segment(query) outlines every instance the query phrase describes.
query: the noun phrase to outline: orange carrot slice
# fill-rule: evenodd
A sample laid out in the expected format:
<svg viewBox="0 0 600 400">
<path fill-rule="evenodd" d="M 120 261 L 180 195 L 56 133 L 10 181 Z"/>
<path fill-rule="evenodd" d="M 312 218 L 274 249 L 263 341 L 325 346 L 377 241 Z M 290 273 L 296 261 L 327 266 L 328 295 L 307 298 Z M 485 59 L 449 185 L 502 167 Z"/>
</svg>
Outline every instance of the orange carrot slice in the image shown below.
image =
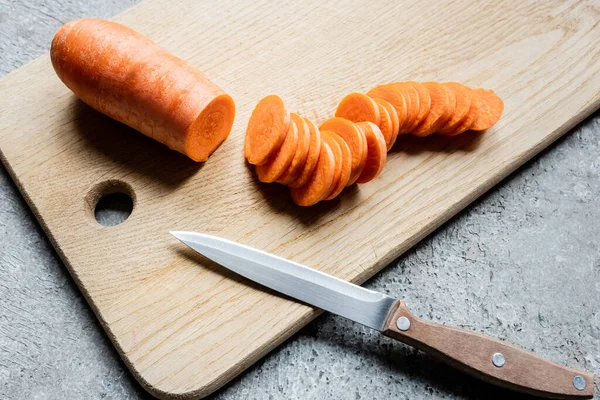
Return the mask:
<svg viewBox="0 0 600 400">
<path fill-rule="evenodd" d="M 432 133 L 438 132 L 441 129 L 446 126 L 448 122 L 452 117 L 455 112 L 456 104 L 456 97 L 454 91 L 448 87 L 444 85 L 442 86 L 446 92 L 447 96 L 447 101 L 448 101 L 446 110 L 444 114 L 438 119 L 432 128 L 433 132 Z"/>
<path fill-rule="evenodd" d="M 260 181 L 266 183 L 275 182 L 286 170 L 289 167 L 296 152 L 298 141 L 298 129 L 294 121 L 291 121 L 288 132 L 282 145 L 276 153 L 271 156 L 265 164 L 259 165 L 256 166 L 256 172 Z"/>
<path fill-rule="evenodd" d="M 495 125 L 500 118 L 504 109 L 504 103 L 492 90 L 478 89 L 474 89 L 474 92 L 480 96 L 481 102 L 479 115 L 470 128 L 472 130 L 480 131 L 488 129 Z"/>
<path fill-rule="evenodd" d="M 408 115 L 408 109 L 407 100 L 405 96 L 403 88 L 405 86 L 400 83 L 393 83 L 378 86 L 370 90 L 367 95 L 371 97 L 385 100 L 391 104 L 396 110 L 399 120 L 399 131 L 404 133 L 404 127 L 406 126 Z"/>
<path fill-rule="evenodd" d="M 339 104 L 335 114 L 335 116 L 344 118 L 354 122 L 369 121 L 378 124 L 380 117 L 380 111 L 376 102 L 370 97 L 361 93 L 351 93 L 345 97 Z"/>
<path fill-rule="evenodd" d="M 320 150 L 318 160 L 315 168 L 307 183 L 299 188 L 290 188 L 290 194 L 295 204 L 302 206 L 310 206 L 315 204 L 324 199 L 330 193 L 333 182 L 335 170 L 335 160 L 334 155 L 330 147 L 325 141 L 320 141 Z"/>
<path fill-rule="evenodd" d="M 427 136 L 435 132 L 439 125 L 438 120 L 445 121 L 449 115 L 450 103 L 448 97 L 448 92 L 440 83 L 434 82 L 426 82 L 421 84 L 428 90 L 431 100 L 431 106 L 429 112 L 425 118 L 412 132 L 413 135 L 420 136 Z"/>
<path fill-rule="evenodd" d="M 364 134 L 367 140 L 368 151 L 366 164 L 356 183 L 365 183 L 370 181 L 379 175 L 383 171 L 387 157 L 387 149 L 384 137 L 377 125 L 370 122 L 360 122 L 356 124 Z"/>
<path fill-rule="evenodd" d="M 399 120 L 397 112 L 393 106 L 385 100 L 381 99 L 374 99 L 375 101 L 386 109 L 388 114 L 390 117 L 392 125 L 391 126 L 392 134 L 389 144 L 386 138 L 386 142 L 388 151 L 392 148 L 398 136 L 399 132 Z"/>
<path fill-rule="evenodd" d="M 454 112 L 449 120 L 445 124 L 445 126 L 439 129 L 437 133 L 446 134 L 452 132 L 457 128 L 459 124 L 466 116 L 470 109 L 471 103 L 470 91 L 464 90 L 465 86 L 457 82 L 448 82 L 443 84 L 447 88 L 454 93 L 455 99 L 455 107 Z"/>
<path fill-rule="evenodd" d="M 235 107 L 233 99 L 201 72 L 142 35 L 127 27 L 111 21 L 87 18 L 68 22 L 59 29 L 53 39 L 50 52 L 51 61 L 59 79 L 84 102 L 93 108 L 135 129 L 196 161 L 206 161 L 230 133 L 235 114 Z"/>
<path fill-rule="evenodd" d="M 412 132 L 426 119 L 430 111 L 431 107 L 431 97 L 428 90 L 425 86 L 420 83 L 416 82 L 410 82 L 410 84 L 416 92 L 417 94 L 419 105 L 418 111 L 412 126 L 407 132 L 408 133 Z"/>
<path fill-rule="evenodd" d="M 295 113 L 291 113 L 292 120 L 298 129 L 298 143 L 296 151 L 290 165 L 284 173 L 279 177 L 277 181 L 282 184 L 287 185 L 297 179 L 305 166 L 308 155 L 311 135 L 309 126 L 305 119 L 304 119 Z"/>
<path fill-rule="evenodd" d="M 351 185 L 357 180 L 366 164 L 368 150 L 366 138 L 360 129 L 352 122 L 346 119 L 339 117 L 335 117 L 326 121 L 321 125 L 321 129 L 331 131 L 338 134 L 349 146 L 352 156 L 352 167 L 351 176 L 347 185 Z"/>
<path fill-rule="evenodd" d="M 291 188 L 299 188 L 307 183 L 315 168 L 318 161 L 319 155 L 321 148 L 321 142 L 320 131 L 314 122 L 310 119 L 304 118 L 309 128 L 310 136 L 309 149 L 305 163 L 300 173 L 296 179 L 290 183 L 286 184 Z"/>
<path fill-rule="evenodd" d="M 291 118 L 290 113 L 282 99 L 274 94 L 261 99 L 253 111 L 248 123 L 245 140 L 245 157 L 250 164 L 261 165 L 267 162 L 272 154 L 274 154 L 280 148 L 284 141 L 290 125 Z"/>
<path fill-rule="evenodd" d="M 407 115 L 403 125 L 399 129 L 402 134 L 410 132 L 417 124 L 417 119 L 419 115 L 420 106 L 420 102 L 419 95 L 417 91 L 413 85 L 414 82 L 402 82 L 397 84 L 402 85 L 404 96 L 407 100 Z"/>
<path fill-rule="evenodd" d="M 392 140 L 394 136 L 392 129 L 392 123 L 390 114 L 384 106 L 378 103 L 377 103 L 380 113 L 380 122 L 381 123 L 377 124 L 385 139 L 386 143 L 386 148 L 391 148 Z"/>
<path fill-rule="evenodd" d="M 328 199 L 335 190 L 340 180 L 342 172 L 342 151 L 340 146 L 334 136 L 339 136 L 333 132 L 324 130 L 321 130 L 321 137 L 324 142 L 328 144 L 332 151 L 334 155 L 335 162 L 334 176 L 331 188 L 328 194 L 324 197 L 323 201 L 324 200 Z"/>
<path fill-rule="evenodd" d="M 458 124 L 453 130 L 449 132 L 445 132 L 446 135 L 451 136 L 455 136 L 460 134 L 470 129 L 480 114 L 482 100 L 481 96 L 472 89 L 464 86 L 463 90 L 466 91 L 471 99 L 471 104 L 468 112 L 464 118 Z"/>
<path fill-rule="evenodd" d="M 351 173 L 352 156 L 348 144 L 337 134 L 329 131 L 325 131 L 329 134 L 339 147 L 340 151 L 340 160 L 336 159 L 336 163 L 340 164 L 340 173 L 329 195 L 323 200 L 331 200 L 338 196 L 348 184 Z"/>
</svg>

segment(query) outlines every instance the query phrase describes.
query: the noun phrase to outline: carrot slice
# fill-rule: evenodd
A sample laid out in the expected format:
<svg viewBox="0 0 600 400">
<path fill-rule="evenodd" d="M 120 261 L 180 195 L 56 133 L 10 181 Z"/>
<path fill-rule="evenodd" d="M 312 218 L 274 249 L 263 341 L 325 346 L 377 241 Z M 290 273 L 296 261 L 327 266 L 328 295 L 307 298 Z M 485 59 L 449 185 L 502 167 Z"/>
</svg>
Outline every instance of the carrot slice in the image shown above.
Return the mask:
<svg viewBox="0 0 600 400">
<path fill-rule="evenodd" d="M 61 81 L 84 102 L 93 108 L 129 126 L 198 162 L 205 161 L 229 135 L 235 115 L 235 106 L 232 98 L 200 71 L 135 31 L 115 22 L 98 19 L 86 18 L 71 21 L 63 25 L 56 33 L 51 45 L 50 56 L 53 67 Z"/>
<path fill-rule="evenodd" d="M 408 133 L 413 132 L 427 117 L 430 111 L 431 107 L 431 98 L 430 94 L 428 90 L 425 86 L 420 83 L 416 82 L 410 82 L 411 86 L 413 87 L 417 94 L 419 101 L 419 108 L 415 119 L 413 125 L 407 132 Z"/>
<path fill-rule="evenodd" d="M 380 122 L 381 123 L 377 124 L 385 139 L 386 143 L 386 148 L 391 148 L 391 142 L 393 138 L 392 124 L 391 117 L 388 112 L 386 108 L 381 104 L 377 104 L 379 108 L 380 114 Z"/>
<path fill-rule="evenodd" d="M 445 126 L 439 129 L 437 133 L 444 134 L 454 131 L 458 125 L 466 116 L 469 111 L 471 104 L 471 100 L 470 91 L 464 90 L 465 86 L 457 82 L 448 82 L 443 84 L 447 88 L 454 93 L 455 99 L 455 107 L 454 112 L 449 120 L 445 124 Z"/>
<path fill-rule="evenodd" d="M 315 168 L 307 183 L 299 188 L 290 188 L 290 194 L 295 204 L 302 206 L 310 206 L 315 204 L 324 199 L 330 193 L 333 182 L 335 170 L 335 160 L 334 155 L 328 143 L 320 141 L 320 150 L 318 160 Z"/>
<path fill-rule="evenodd" d="M 466 91 L 471 98 L 471 104 L 468 112 L 461 122 L 455 127 L 453 131 L 445 132 L 446 135 L 451 136 L 455 136 L 460 134 L 470 129 L 480 114 L 482 100 L 481 96 L 472 89 L 465 86 L 462 90 Z"/>
<path fill-rule="evenodd" d="M 303 118 L 309 127 L 310 136 L 309 149 L 305 163 L 300 173 L 296 179 L 287 185 L 291 188 L 299 188 L 307 183 L 315 168 L 318 161 L 319 155 L 321 148 L 321 138 L 319 129 L 313 121 L 307 118 Z"/>
<path fill-rule="evenodd" d="M 376 98 L 374 100 L 379 104 L 383 106 L 387 111 L 391 119 L 392 125 L 391 127 L 392 131 L 392 137 L 391 144 L 388 148 L 388 151 L 394 143 L 399 133 L 400 124 L 399 119 L 397 112 L 393 106 L 385 100 Z"/>
<path fill-rule="evenodd" d="M 295 113 L 291 113 L 292 120 L 298 129 L 298 143 L 296 151 L 290 165 L 284 173 L 279 177 L 277 181 L 282 184 L 287 185 L 297 179 L 305 166 L 308 155 L 311 135 L 309 126 L 305 119 L 304 119 Z"/>
<path fill-rule="evenodd" d="M 337 187 L 341 177 L 342 171 L 342 151 L 340 146 L 333 136 L 339 136 L 333 132 L 324 130 L 321 130 L 321 136 L 323 141 L 328 144 L 334 155 L 335 162 L 334 176 L 331 188 L 327 194 L 322 200 L 327 200 Z"/>
<path fill-rule="evenodd" d="M 335 114 L 336 117 L 341 117 L 349 120 L 355 122 L 369 121 L 378 124 L 380 119 L 380 110 L 376 102 L 370 97 L 361 93 L 351 93 L 345 97 L 339 104 Z"/>
<path fill-rule="evenodd" d="M 419 114 L 420 108 L 420 102 L 419 95 L 416 89 L 413 84 L 415 82 L 403 82 L 401 83 L 404 93 L 405 98 L 407 98 L 407 114 L 406 119 L 404 123 L 400 128 L 400 132 L 402 134 L 411 132 L 413 128 L 417 125 L 418 121 Z"/>
<path fill-rule="evenodd" d="M 433 132 L 431 133 L 435 133 L 444 127 L 447 126 L 448 121 L 451 119 L 455 111 L 456 105 L 456 97 L 454 91 L 448 87 L 444 85 L 442 86 L 446 92 L 448 104 L 445 112 L 438 120 L 432 128 Z"/>
<path fill-rule="evenodd" d="M 389 84 L 381 85 L 370 90 L 367 95 L 371 97 L 385 100 L 391 104 L 396 110 L 399 120 L 399 131 L 403 132 L 407 123 L 408 113 L 407 96 L 405 96 L 402 83 L 393 83 Z"/>
<path fill-rule="evenodd" d="M 328 120 L 323 123 L 320 128 L 324 130 L 328 130 L 338 134 L 349 146 L 352 156 L 352 167 L 351 176 L 347 185 L 352 185 L 358 178 L 362 172 L 367 160 L 367 156 L 368 150 L 366 138 L 360 129 L 352 122 L 346 119 L 340 117 L 336 117 Z"/>
<path fill-rule="evenodd" d="M 502 115 L 504 108 L 504 103 L 492 90 L 478 89 L 474 89 L 474 92 L 479 95 L 481 99 L 480 112 L 477 118 L 469 129 L 479 131 L 488 129 L 495 125 Z"/>
<path fill-rule="evenodd" d="M 271 156 L 265 164 L 259 165 L 256 166 L 256 172 L 260 181 L 266 183 L 275 182 L 286 170 L 289 167 L 296 152 L 298 141 L 298 129 L 294 121 L 291 121 L 288 132 L 282 145 L 276 153 Z"/>
<path fill-rule="evenodd" d="M 266 163 L 273 154 L 280 148 L 284 141 L 290 125 L 291 117 L 286 105 L 280 97 L 276 95 L 270 95 L 260 100 L 253 111 L 248 123 L 245 139 L 245 157 L 250 164 L 259 165 Z"/>
<path fill-rule="evenodd" d="M 355 124 L 359 127 L 364 134 L 367 140 L 368 152 L 366 165 L 356 182 L 359 183 L 365 183 L 370 181 L 379 175 L 383 171 L 387 157 L 387 149 L 384 137 L 377 125 L 370 122 L 360 122 Z"/>
<path fill-rule="evenodd" d="M 350 178 L 351 170 L 352 156 L 348 144 L 338 134 L 328 131 L 324 131 L 336 142 L 340 150 L 340 159 L 336 158 L 336 162 L 340 167 L 340 173 L 329 195 L 323 200 L 331 200 L 338 196 L 348 184 Z"/>
<path fill-rule="evenodd" d="M 412 132 L 413 135 L 420 136 L 427 136 L 435 132 L 439 125 L 439 121 L 445 121 L 449 115 L 450 102 L 448 98 L 448 92 L 440 83 L 434 82 L 426 82 L 421 84 L 428 90 L 431 100 L 431 106 L 429 112 L 425 118 Z"/>
</svg>

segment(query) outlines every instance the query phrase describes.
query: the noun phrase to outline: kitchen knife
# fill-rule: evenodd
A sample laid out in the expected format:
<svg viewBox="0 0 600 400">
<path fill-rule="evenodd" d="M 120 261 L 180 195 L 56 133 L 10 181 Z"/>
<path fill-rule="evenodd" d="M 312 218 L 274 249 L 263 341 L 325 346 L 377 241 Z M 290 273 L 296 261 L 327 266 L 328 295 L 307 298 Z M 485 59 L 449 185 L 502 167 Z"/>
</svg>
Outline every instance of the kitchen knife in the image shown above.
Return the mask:
<svg viewBox="0 0 600 400">
<path fill-rule="evenodd" d="M 592 398 L 594 390 L 593 374 L 568 368 L 544 359 L 528 351 L 475 332 L 450 327 L 421 320 L 410 313 L 404 302 L 381 293 L 369 290 L 300 264 L 238 243 L 206 234 L 179 231 L 171 233 L 185 244 L 209 259 L 255 282 L 316 307 L 342 316 L 377 330 L 388 336 L 439 357 L 451 365 L 488 382 L 520 392 L 557 399 L 577 399 Z"/>
</svg>

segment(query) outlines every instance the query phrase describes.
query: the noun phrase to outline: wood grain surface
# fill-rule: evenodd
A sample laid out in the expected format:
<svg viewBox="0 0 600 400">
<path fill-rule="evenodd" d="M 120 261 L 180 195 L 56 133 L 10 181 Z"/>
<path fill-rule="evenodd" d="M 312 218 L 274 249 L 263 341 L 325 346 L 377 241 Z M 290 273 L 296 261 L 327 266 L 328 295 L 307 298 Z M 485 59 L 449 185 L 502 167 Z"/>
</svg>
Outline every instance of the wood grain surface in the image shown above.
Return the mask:
<svg viewBox="0 0 600 400">
<path fill-rule="evenodd" d="M 4 163 L 129 368 L 146 389 L 160 398 L 198 398 L 213 392 L 316 316 L 318 311 L 276 295 L 237 277 L 186 249 L 169 234 L 168 230 L 194 230 L 218 235 L 269 251 L 360 284 L 600 106 L 600 7 L 593 1 L 560 0 L 507 2 L 463 0 L 441 3 L 437 1 L 316 1 L 276 3 L 264 0 L 248 3 L 240 0 L 190 1 L 147 0 L 114 18 L 146 35 L 203 71 L 236 99 L 238 114 L 231 136 L 204 165 L 195 163 L 81 104 L 56 77 L 46 55 L 0 80 L 0 151 Z M 468 134 L 455 138 L 400 138 L 382 175 L 371 183 L 346 190 L 339 199 L 306 209 L 293 205 L 284 187 L 259 184 L 243 160 L 243 133 L 252 108 L 261 97 L 274 92 L 282 96 L 293 110 L 320 122 L 333 115 L 337 102 L 350 91 L 365 91 L 378 84 L 398 80 L 460 81 L 470 86 L 494 89 L 506 102 L 505 115 L 493 129 L 482 134 Z M 132 215 L 121 225 L 106 228 L 95 221 L 92 208 L 100 196 L 113 190 L 131 194 L 135 203 Z"/>
</svg>

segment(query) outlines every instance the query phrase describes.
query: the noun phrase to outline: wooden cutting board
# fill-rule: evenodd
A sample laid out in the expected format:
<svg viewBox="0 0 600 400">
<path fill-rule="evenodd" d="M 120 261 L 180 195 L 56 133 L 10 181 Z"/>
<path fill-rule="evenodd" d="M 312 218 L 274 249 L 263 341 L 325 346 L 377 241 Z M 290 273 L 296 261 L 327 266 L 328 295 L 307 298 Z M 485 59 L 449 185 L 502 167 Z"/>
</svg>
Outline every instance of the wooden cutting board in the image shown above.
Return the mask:
<svg viewBox="0 0 600 400">
<path fill-rule="evenodd" d="M 282 3 L 260 0 L 250 3 L 240 0 L 191 1 L 147 0 L 114 18 L 145 34 L 206 73 L 234 97 L 239 111 L 231 136 L 205 165 L 198 165 L 81 104 L 56 77 L 46 55 L 0 80 L 0 149 L 4 163 L 129 368 L 146 389 L 160 398 L 199 398 L 213 392 L 315 317 L 318 311 L 273 294 L 234 275 L 188 250 L 167 233 L 171 230 L 201 231 L 240 241 L 360 284 L 595 110 L 600 104 L 600 7 L 595 1 L 448 1 L 312 1 Z M 459 81 L 472 86 L 494 89 L 506 102 L 505 115 L 495 127 L 484 134 L 467 134 L 454 138 L 401 138 L 390 156 L 384 173 L 373 182 L 346 190 L 339 199 L 307 209 L 293 206 L 284 187 L 258 184 L 242 156 L 244 130 L 251 110 L 260 98 L 274 92 L 284 97 L 291 109 L 320 123 L 333 114 L 337 102 L 350 91 L 365 91 L 378 84 L 401 80 Z M 107 228 L 94 221 L 93 208 L 100 195 L 120 190 L 134 197 L 134 212 L 123 224 Z"/>
</svg>

